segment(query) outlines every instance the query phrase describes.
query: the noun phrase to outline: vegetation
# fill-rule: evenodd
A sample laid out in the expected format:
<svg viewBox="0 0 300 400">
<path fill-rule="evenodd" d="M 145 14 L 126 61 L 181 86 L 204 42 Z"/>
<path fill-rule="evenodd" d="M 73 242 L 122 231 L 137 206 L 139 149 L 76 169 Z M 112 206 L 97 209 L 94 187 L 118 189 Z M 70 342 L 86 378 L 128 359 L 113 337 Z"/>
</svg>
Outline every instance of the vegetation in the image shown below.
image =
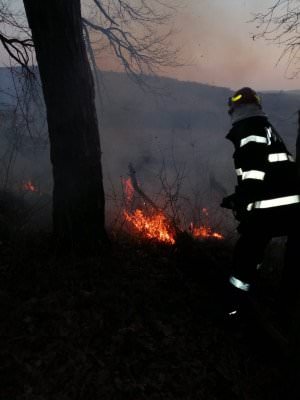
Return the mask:
<svg viewBox="0 0 300 400">
<path fill-rule="evenodd" d="M 224 241 L 195 241 L 183 235 L 173 247 L 130 239 L 124 236 L 112 241 L 112 249 L 101 257 L 80 258 L 71 255 L 60 260 L 49 245 L 49 237 L 45 234 L 27 234 L 17 240 L 1 242 L 0 251 L 1 345 L 1 379 L 0 398 L 40 400 L 49 399 L 198 399 L 283 399 L 287 383 L 285 375 L 286 360 L 278 349 L 253 321 L 245 321 L 230 327 L 222 317 L 222 287 L 230 266 L 231 244 Z M 280 273 L 280 261 L 278 271 L 271 271 L 267 265 L 261 281 L 263 291 L 273 300 Z M 272 286 L 269 280 L 267 273 L 273 275 Z"/>
<path fill-rule="evenodd" d="M 274 42 L 274 44 L 282 48 L 282 52 L 278 62 L 284 59 L 287 61 L 286 70 L 287 75 L 291 78 L 296 78 L 299 74 L 299 18 L 300 6 L 298 0 L 277 0 L 265 10 L 255 15 L 254 21 L 257 25 L 258 33 L 253 35 L 253 39 L 259 38 L 263 38 L 268 41 Z"/>
</svg>

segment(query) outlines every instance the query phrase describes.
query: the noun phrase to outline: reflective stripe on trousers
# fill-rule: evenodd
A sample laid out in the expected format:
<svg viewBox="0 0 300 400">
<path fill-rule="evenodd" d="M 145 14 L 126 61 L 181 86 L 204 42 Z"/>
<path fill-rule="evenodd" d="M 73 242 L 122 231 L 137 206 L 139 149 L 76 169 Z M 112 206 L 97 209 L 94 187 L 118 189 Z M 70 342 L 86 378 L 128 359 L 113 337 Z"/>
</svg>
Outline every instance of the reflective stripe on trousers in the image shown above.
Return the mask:
<svg viewBox="0 0 300 400">
<path fill-rule="evenodd" d="M 244 291 L 249 291 L 250 287 L 250 284 L 242 281 L 238 279 L 233 276 L 231 276 L 229 280 L 230 283 L 237 288 Z"/>
</svg>

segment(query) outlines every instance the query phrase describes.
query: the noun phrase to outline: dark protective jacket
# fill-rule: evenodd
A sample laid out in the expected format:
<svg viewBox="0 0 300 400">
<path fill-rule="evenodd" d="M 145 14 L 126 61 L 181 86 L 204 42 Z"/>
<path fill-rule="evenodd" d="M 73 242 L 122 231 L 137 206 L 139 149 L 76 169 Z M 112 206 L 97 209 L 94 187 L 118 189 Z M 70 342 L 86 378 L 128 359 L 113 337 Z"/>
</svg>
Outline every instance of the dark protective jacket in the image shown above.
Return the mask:
<svg viewBox="0 0 300 400">
<path fill-rule="evenodd" d="M 234 144 L 235 150 L 233 156 L 237 177 L 237 184 L 234 196 L 236 209 L 241 223 L 254 221 L 273 226 L 271 230 L 275 227 L 282 231 L 278 223 L 278 219 L 285 221 L 285 226 L 296 210 L 298 215 L 300 207 L 300 193 L 297 181 L 297 174 L 296 163 L 279 135 L 265 116 L 254 116 L 236 122 L 226 137 Z M 277 232 L 281 234 L 286 232 Z"/>
</svg>

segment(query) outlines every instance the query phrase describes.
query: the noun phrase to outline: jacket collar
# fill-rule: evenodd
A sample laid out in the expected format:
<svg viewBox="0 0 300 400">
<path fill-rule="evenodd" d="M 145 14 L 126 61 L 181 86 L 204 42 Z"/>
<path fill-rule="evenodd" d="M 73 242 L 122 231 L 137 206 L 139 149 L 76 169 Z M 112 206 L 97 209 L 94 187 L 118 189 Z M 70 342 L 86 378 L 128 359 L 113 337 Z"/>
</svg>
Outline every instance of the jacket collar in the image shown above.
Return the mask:
<svg viewBox="0 0 300 400">
<path fill-rule="evenodd" d="M 262 116 L 266 117 L 266 115 L 262 109 L 258 106 L 258 105 L 250 103 L 252 104 L 245 104 L 241 105 L 233 110 L 233 113 L 231 114 L 232 124 L 236 124 L 235 123 L 250 117 L 258 116 Z"/>
<path fill-rule="evenodd" d="M 233 142 L 238 139 L 239 136 L 245 134 L 245 123 L 246 125 L 246 129 L 249 128 L 249 124 L 251 124 L 250 126 L 254 123 L 258 123 L 259 119 L 260 123 L 264 123 L 268 120 L 266 116 L 252 116 L 254 117 L 249 117 L 234 123 L 232 127 L 228 133 L 225 137 L 227 139 Z"/>
<path fill-rule="evenodd" d="M 241 122 L 247 119 L 251 119 L 257 117 L 262 117 L 267 119 L 267 116 L 261 108 L 254 104 L 245 104 L 241 106 L 237 108 L 236 108 L 231 116 L 232 120 L 232 127 L 228 134 L 226 136 L 227 139 L 233 141 L 234 139 L 234 135 L 235 129 L 239 124 Z"/>
</svg>

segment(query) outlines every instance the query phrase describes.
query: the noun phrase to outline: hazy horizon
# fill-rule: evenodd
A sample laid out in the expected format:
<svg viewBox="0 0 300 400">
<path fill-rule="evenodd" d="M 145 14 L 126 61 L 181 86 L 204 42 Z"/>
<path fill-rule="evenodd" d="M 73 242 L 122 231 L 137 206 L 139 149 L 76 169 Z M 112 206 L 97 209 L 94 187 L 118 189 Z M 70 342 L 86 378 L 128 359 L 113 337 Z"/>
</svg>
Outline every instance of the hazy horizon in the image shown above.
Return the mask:
<svg viewBox="0 0 300 400">
<path fill-rule="evenodd" d="M 255 23 L 248 22 L 253 18 L 253 14 L 264 10 L 274 2 L 274 0 L 254 0 L 250 2 L 243 0 L 227 0 L 226 2 L 218 0 L 190 0 L 185 2 L 187 6 L 181 8 L 174 22 L 176 28 L 180 31 L 174 38 L 175 43 L 182 48 L 181 55 L 188 65 L 183 67 L 165 69 L 160 75 L 182 80 L 202 83 L 217 86 L 227 87 L 233 90 L 243 86 L 251 86 L 257 90 L 293 90 L 300 89 L 300 77 L 291 80 L 286 77 L 286 66 L 287 60 L 283 59 L 277 66 L 276 64 L 281 55 L 282 49 L 273 43 L 267 43 L 263 40 L 253 40 L 250 36 L 257 32 Z M 105 70 L 121 71 L 121 67 L 117 65 L 114 59 L 106 56 L 97 58 L 98 65 Z"/>
<path fill-rule="evenodd" d="M 185 66 L 177 68 L 166 68 L 158 73 L 159 75 L 176 79 L 224 87 L 234 90 L 243 86 L 250 86 L 259 91 L 272 90 L 295 90 L 300 89 L 300 76 L 294 79 L 288 79 L 287 74 L 292 73 L 293 68 L 286 72 L 287 60 L 284 59 L 277 65 L 283 48 L 278 46 L 273 43 L 262 40 L 253 40 L 250 36 L 257 32 L 256 24 L 250 21 L 255 13 L 264 11 L 273 4 L 275 0 L 223 0 L 184 0 L 180 5 L 177 15 L 172 21 L 173 25 L 178 31 L 173 40 L 181 49 L 181 58 L 185 62 Z M 98 66 L 103 70 L 110 70 L 121 72 L 122 68 L 115 59 L 103 51 L 97 58 Z M 0 46 L 0 65 L 8 65 L 9 61 L 5 51 Z M 10 0 L 9 5 L 14 9 L 23 10 L 23 4 L 21 0 Z M 88 5 L 90 0 L 82 0 L 83 8 Z"/>
</svg>

